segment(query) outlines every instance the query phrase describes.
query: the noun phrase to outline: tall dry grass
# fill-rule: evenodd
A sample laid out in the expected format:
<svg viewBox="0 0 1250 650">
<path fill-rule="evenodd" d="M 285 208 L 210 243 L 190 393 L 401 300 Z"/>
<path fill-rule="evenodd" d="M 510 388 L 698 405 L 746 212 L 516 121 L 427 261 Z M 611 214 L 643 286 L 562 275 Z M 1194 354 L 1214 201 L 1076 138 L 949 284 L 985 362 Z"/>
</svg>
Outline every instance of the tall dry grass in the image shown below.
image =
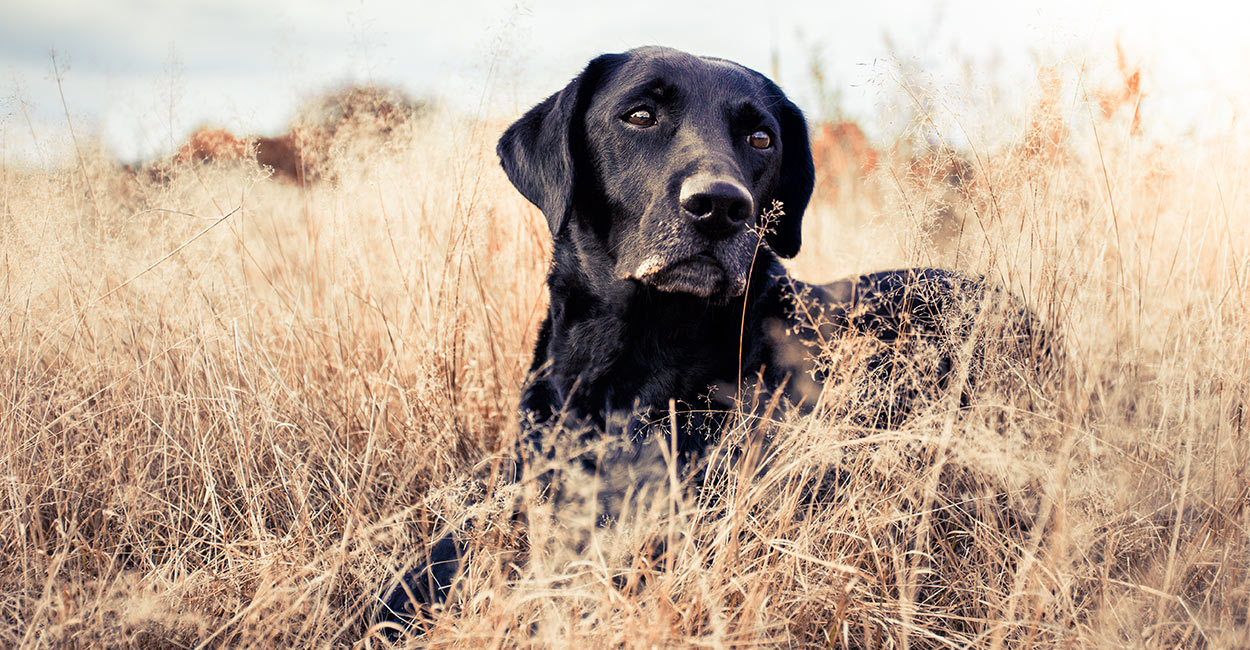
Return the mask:
<svg viewBox="0 0 1250 650">
<path fill-rule="evenodd" d="M 937 264 L 984 274 L 1023 296 L 1064 340 L 1050 374 L 1029 374 L 1010 364 L 983 381 L 969 409 L 938 400 L 896 430 L 864 430 L 845 417 L 855 378 L 829 385 L 818 413 L 729 429 L 700 494 L 672 485 L 631 496 L 629 516 L 610 529 L 581 526 L 574 516 L 547 517 L 531 486 L 494 480 L 511 446 L 516 398 L 545 301 L 542 285 L 549 244 L 544 218 L 506 183 L 491 148 L 502 126 L 433 112 L 382 139 L 361 138 L 333 151 L 331 181 L 302 188 L 276 182 L 248 164 L 184 165 L 166 183 L 131 177 L 97 154 L 66 170 L 2 169 L 0 325 L 0 646 L 233 647 L 385 645 L 370 621 L 378 595 L 434 535 L 473 514 L 473 559 L 450 605 L 410 644 L 455 646 L 1250 647 L 1250 352 L 1246 314 L 1250 232 L 1246 142 L 1154 141 L 1082 104 L 1038 103 L 1064 126 L 1054 146 L 978 144 L 962 155 L 976 179 L 956 186 L 921 171 L 901 146 L 850 192 L 815 198 L 795 274 L 811 281 L 893 266 Z M 523 522 L 510 516 L 517 500 L 531 512 Z"/>
</svg>

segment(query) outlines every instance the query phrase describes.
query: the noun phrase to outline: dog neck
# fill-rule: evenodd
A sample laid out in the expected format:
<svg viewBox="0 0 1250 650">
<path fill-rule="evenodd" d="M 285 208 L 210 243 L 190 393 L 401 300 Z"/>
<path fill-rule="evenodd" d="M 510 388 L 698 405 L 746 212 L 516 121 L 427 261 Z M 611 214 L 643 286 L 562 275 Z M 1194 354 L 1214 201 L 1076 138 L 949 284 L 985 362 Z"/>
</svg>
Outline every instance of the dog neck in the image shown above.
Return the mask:
<svg viewBox="0 0 1250 650">
<path fill-rule="evenodd" d="M 779 281 L 784 271 L 772 253 L 762 249 L 755 262 L 748 288 L 742 296 L 720 300 L 660 291 L 636 281 L 611 278 L 597 269 L 585 269 L 572 247 L 558 247 L 548 282 L 551 297 L 549 311 L 532 367 L 551 394 L 546 398 L 596 421 L 606 412 L 666 409 L 670 399 L 696 406 L 708 404 L 725 409 L 736 398 L 738 381 L 759 376 L 761 360 L 768 358 L 769 337 L 758 336 L 771 325 L 759 322 L 759 314 L 778 314 L 783 310 L 762 308 L 761 303 L 781 300 Z M 785 328 L 783 323 L 771 324 L 772 328 Z"/>
</svg>

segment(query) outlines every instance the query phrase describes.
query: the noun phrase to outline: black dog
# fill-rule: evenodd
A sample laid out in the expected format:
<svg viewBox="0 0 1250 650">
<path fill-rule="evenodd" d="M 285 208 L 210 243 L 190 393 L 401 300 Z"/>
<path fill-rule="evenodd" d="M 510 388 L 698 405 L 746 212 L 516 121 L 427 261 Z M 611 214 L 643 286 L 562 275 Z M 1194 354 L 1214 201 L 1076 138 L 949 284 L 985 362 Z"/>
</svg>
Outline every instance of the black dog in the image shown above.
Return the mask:
<svg viewBox="0 0 1250 650">
<path fill-rule="evenodd" d="M 520 408 L 523 434 L 517 462 L 532 469 L 557 458 L 560 439 L 586 445 L 597 439 L 624 441 L 627 452 L 574 455 L 578 469 L 601 475 L 625 474 L 622 464 L 638 461 L 638 442 L 655 437 L 646 424 L 679 408 L 683 419 L 672 444 L 686 465 L 716 438 L 721 415 L 742 406 L 740 396 L 750 394 L 760 403 L 800 406 L 814 402 L 823 376 L 812 350 L 832 337 L 850 332 L 881 342 L 884 347 L 868 361 L 869 370 L 885 371 L 919 339 L 937 342 L 938 353 L 917 392 L 945 385 L 960 339 L 949 315 L 979 304 L 987 294 L 980 281 L 936 268 L 885 272 L 819 287 L 790 280 L 777 258 L 791 258 L 800 250 L 801 220 L 813 188 L 814 172 L 804 117 L 771 80 L 738 64 L 657 47 L 597 57 L 565 88 L 536 106 L 506 131 L 497 146 L 502 165 L 513 185 L 546 214 L 554 241 L 548 315 L 541 328 Z M 464 550 L 454 534 L 437 541 L 423 566 L 408 574 L 387 600 L 383 618 L 404 622 L 423 604 L 441 601 L 457 574 Z M 866 412 L 867 424 L 891 424 L 907 411 L 905 400 L 886 399 Z M 1028 315 L 1012 335 L 1028 334 Z"/>
</svg>

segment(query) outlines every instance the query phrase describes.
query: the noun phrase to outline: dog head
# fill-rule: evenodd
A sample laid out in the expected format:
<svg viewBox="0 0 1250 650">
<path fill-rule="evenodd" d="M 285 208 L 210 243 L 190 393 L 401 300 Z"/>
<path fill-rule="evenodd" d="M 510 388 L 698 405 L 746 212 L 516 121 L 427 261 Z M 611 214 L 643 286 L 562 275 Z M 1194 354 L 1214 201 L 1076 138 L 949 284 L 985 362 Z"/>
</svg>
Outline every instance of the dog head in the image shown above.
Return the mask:
<svg viewBox="0 0 1250 650">
<path fill-rule="evenodd" d="M 755 71 L 722 59 L 699 57 L 666 48 L 643 48 L 596 58 L 570 84 L 529 111 L 506 131 L 497 146 L 504 170 L 521 193 L 544 212 L 557 244 L 569 238 L 587 274 L 638 282 L 662 291 L 712 298 L 742 295 L 761 235 L 761 215 L 779 200 L 783 213 L 762 235 L 768 249 L 782 257 L 794 257 L 801 245 L 801 219 L 812 190 L 814 173 L 804 116 L 770 80 Z"/>
</svg>

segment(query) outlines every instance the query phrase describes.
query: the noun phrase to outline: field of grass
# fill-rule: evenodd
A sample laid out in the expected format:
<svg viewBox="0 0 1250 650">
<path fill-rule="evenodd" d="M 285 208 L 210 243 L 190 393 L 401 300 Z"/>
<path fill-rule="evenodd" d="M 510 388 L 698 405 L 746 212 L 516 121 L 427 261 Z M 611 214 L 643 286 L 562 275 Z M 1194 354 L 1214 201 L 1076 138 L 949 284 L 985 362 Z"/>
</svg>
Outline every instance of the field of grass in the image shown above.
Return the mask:
<svg viewBox="0 0 1250 650">
<path fill-rule="evenodd" d="M 438 532 L 474 514 L 473 560 L 461 588 L 414 645 L 473 647 L 1250 647 L 1250 141 L 1206 142 L 1138 133 L 1124 110 L 1108 116 L 1070 92 L 1058 103 L 1042 87 L 1035 112 L 996 119 L 1019 124 L 1019 137 L 961 147 L 959 182 L 927 170 L 951 165 L 940 149 L 877 143 L 881 158 L 867 173 L 824 159 L 794 275 L 813 282 L 903 265 L 942 265 L 985 275 L 1022 296 L 1064 341 L 1047 374 L 1004 371 L 986 380 L 966 410 L 939 399 L 896 430 L 865 430 L 840 414 L 858 392 L 837 381 L 827 387 L 821 411 L 727 431 L 725 443 L 755 450 L 700 496 L 676 489 L 638 499 L 636 517 L 582 545 L 560 544 L 586 535 L 567 520 L 544 517 L 529 487 L 494 479 L 512 444 L 517 396 L 546 301 L 543 281 L 550 243 L 544 217 L 506 183 L 492 145 L 506 123 L 469 120 L 434 108 L 383 138 L 339 133 L 318 182 L 299 188 L 243 162 L 179 164 L 161 178 L 128 172 L 83 144 L 79 159 L 62 169 L 3 164 L 0 185 L 0 647 L 384 647 L 370 622 L 377 596 Z M 833 470 L 842 480 L 825 500 L 806 502 L 803 487 Z M 527 524 L 509 517 L 516 499 L 529 503 Z M 668 548 L 658 560 L 646 551 L 658 539 Z M 924 140 L 900 131 L 901 144 Z"/>
</svg>

